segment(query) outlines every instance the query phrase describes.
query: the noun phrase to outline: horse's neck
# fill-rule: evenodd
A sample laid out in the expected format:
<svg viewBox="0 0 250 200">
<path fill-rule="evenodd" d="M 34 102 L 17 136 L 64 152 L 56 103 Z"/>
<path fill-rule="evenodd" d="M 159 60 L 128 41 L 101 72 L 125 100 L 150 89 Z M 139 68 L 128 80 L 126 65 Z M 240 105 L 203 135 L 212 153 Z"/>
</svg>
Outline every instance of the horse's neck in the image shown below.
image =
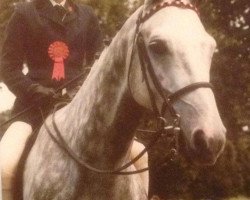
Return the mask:
<svg viewBox="0 0 250 200">
<path fill-rule="evenodd" d="M 113 167 L 112 163 L 118 164 L 118 161 L 125 156 L 133 137 L 133 129 L 135 129 L 137 123 L 140 115 L 139 107 L 128 94 L 127 89 L 127 85 L 128 67 L 126 67 L 126 56 L 128 53 L 129 43 L 133 33 L 133 31 L 127 32 L 133 28 L 127 26 L 136 26 L 128 22 L 127 22 L 125 26 L 119 33 L 114 39 L 109 48 L 107 48 L 100 58 L 94 65 L 88 77 L 78 93 L 71 103 L 62 111 L 64 118 L 60 124 L 62 132 L 66 134 L 67 139 L 70 140 L 71 145 L 82 155 L 90 159 L 90 163 L 94 164 L 95 160 L 99 166 L 103 163 L 104 167 Z M 112 166 L 107 166 L 110 162 Z M 108 157 L 109 162 L 106 161 Z"/>
</svg>

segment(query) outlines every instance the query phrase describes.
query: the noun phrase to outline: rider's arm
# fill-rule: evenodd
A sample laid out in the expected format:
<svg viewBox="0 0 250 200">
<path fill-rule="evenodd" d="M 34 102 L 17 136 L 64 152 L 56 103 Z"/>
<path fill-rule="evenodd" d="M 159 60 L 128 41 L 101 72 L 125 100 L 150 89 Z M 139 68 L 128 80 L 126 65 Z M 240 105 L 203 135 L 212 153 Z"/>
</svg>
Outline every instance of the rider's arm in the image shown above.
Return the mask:
<svg viewBox="0 0 250 200">
<path fill-rule="evenodd" d="M 27 23 L 26 25 L 25 20 L 19 12 L 15 11 L 13 15 L 10 20 L 6 30 L 6 34 L 2 49 L 2 54 L 0 60 L 1 62 L 0 67 L 0 71 L 2 78 L 4 82 L 13 93 L 18 97 L 25 97 L 27 94 L 27 90 L 33 82 L 26 76 L 22 72 L 24 60 L 25 50 L 25 40 L 27 28 Z"/>
</svg>

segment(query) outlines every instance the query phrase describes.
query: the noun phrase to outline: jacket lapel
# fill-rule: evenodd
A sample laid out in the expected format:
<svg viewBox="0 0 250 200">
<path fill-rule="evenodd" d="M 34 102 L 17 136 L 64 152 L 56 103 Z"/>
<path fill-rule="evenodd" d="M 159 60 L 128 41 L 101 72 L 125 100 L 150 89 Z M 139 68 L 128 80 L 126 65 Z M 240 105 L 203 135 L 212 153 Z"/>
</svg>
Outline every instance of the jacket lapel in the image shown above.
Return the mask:
<svg viewBox="0 0 250 200">
<path fill-rule="evenodd" d="M 78 8 L 76 6 L 72 5 L 71 4 L 67 2 L 65 6 L 67 11 L 65 15 L 62 19 L 58 18 L 58 16 L 54 9 L 52 4 L 48 1 L 50 0 L 46 0 L 46 3 L 44 3 L 43 7 L 39 10 L 40 16 L 48 19 L 62 26 L 71 22 L 77 19 L 77 11 L 76 11 Z"/>
<path fill-rule="evenodd" d="M 39 12 L 40 16 L 48 19 L 57 24 L 62 25 L 63 25 L 61 21 L 58 18 L 58 16 L 56 12 L 55 12 L 53 7 L 51 3 L 50 2 L 46 2 L 42 8 L 38 10 L 40 11 Z"/>
<path fill-rule="evenodd" d="M 63 21 L 63 24 L 66 24 L 72 21 L 76 20 L 77 16 L 77 10 L 78 8 L 72 4 L 67 1 L 65 6 L 67 11 L 65 16 L 62 21 Z"/>
<path fill-rule="evenodd" d="M 80 11 L 79 7 L 72 3 L 68 0 L 69 3 L 66 5 L 68 11 L 66 16 L 64 20 L 63 19 L 63 23 L 67 30 L 67 39 L 70 43 L 71 42 L 76 39 L 79 34 L 83 32 L 84 29 L 85 31 L 83 20 L 83 16 L 80 15 Z M 84 18 L 85 20 L 85 17 Z"/>
<path fill-rule="evenodd" d="M 64 37 L 68 42 L 72 42 L 80 33 L 84 28 L 82 28 L 86 26 L 82 23 L 82 19 L 78 19 L 79 12 L 79 7 L 74 4 L 70 2 L 65 5 L 66 6 L 68 11 L 63 19 L 58 19 L 58 16 L 49 0 L 46 0 L 44 3 L 38 10 L 40 17 L 48 20 L 52 22 L 56 25 L 60 27 L 61 27 L 62 32 L 64 30 L 66 34 Z M 51 33 L 54 27 L 49 28 Z"/>
</svg>

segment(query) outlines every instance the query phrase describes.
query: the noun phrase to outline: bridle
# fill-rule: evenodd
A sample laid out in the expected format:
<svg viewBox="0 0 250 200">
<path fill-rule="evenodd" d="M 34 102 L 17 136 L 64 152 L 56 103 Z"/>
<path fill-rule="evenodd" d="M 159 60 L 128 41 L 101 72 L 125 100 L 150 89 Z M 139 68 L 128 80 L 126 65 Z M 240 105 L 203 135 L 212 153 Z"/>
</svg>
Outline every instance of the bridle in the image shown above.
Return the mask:
<svg viewBox="0 0 250 200">
<path fill-rule="evenodd" d="M 149 170 L 149 167 L 133 171 L 123 171 L 131 166 L 143 156 L 147 151 L 153 147 L 160 137 L 165 136 L 172 137 L 175 142 L 173 147 L 170 152 L 172 158 L 174 158 L 177 153 L 177 149 L 178 147 L 177 143 L 178 137 L 180 130 L 180 116 L 176 112 L 172 104 L 175 101 L 180 97 L 199 88 L 214 88 L 209 82 L 197 82 L 189 85 L 173 93 L 167 95 L 158 79 L 156 75 L 149 56 L 147 50 L 142 33 L 140 32 L 140 28 L 143 23 L 159 10 L 168 6 L 174 6 L 186 9 L 192 9 L 197 12 L 197 9 L 191 4 L 185 4 L 180 0 L 176 0 L 172 2 L 162 2 L 156 5 L 144 14 L 143 12 L 139 15 L 135 32 L 132 51 L 131 55 L 132 57 L 135 46 L 137 46 L 140 63 L 142 72 L 149 94 L 151 103 L 154 113 L 158 120 L 157 125 L 158 127 L 156 131 L 151 131 L 143 130 L 143 132 L 152 132 L 156 134 L 153 138 L 141 153 L 140 153 L 133 159 L 131 161 L 116 169 L 110 170 L 106 170 L 98 169 L 90 165 L 83 160 L 78 157 L 68 145 L 62 136 L 55 122 L 55 113 L 57 109 L 66 103 L 61 103 L 56 105 L 52 113 L 52 123 L 56 136 L 54 136 L 44 120 L 44 125 L 46 130 L 49 134 L 53 141 L 61 147 L 80 167 L 86 168 L 94 172 L 102 174 L 125 175 L 129 175 L 143 172 Z M 161 97 L 163 101 L 162 109 L 159 111 L 156 104 L 156 98 L 150 85 L 150 79 L 154 86 Z M 173 119 L 172 125 L 168 126 L 165 117 L 164 119 L 165 112 L 168 110 L 171 115 Z M 131 69 L 131 59 L 129 64 Z"/>
<path fill-rule="evenodd" d="M 198 13 L 197 8 L 193 5 L 189 3 L 185 3 L 181 0 L 175 0 L 172 2 L 164 1 L 154 6 L 145 13 L 141 12 L 141 13 L 137 21 L 137 25 L 136 27 L 134 44 L 136 44 L 138 51 L 139 59 L 142 73 L 146 83 L 147 89 L 149 93 L 151 104 L 156 117 L 163 117 L 167 108 L 174 119 L 179 118 L 179 117 L 172 105 L 173 101 L 174 102 L 182 96 L 199 88 L 209 88 L 213 89 L 212 83 L 206 82 L 197 82 L 186 86 L 174 92 L 175 93 L 166 92 L 159 81 L 154 70 L 152 63 L 149 56 L 143 35 L 140 31 L 140 28 L 143 24 L 147 20 L 161 9 L 166 7 L 173 6 L 185 9 L 189 9 L 193 10 Z M 161 111 L 158 110 L 156 103 L 155 96 L 152 89 L 151 90 L 149 76 L 155 88 L 160 95 L 164 103 L 163 103 Z"/>
</svg>

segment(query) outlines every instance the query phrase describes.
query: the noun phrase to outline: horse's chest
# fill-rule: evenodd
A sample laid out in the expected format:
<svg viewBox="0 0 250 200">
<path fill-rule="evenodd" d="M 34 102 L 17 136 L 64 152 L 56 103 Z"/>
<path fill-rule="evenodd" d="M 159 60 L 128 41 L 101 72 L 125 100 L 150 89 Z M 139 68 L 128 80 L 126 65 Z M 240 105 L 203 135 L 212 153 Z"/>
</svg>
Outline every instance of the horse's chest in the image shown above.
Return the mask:
<svg viewBox="0 0 250 200">
<path fill-rule="evenodd" d="M 135 178 L 131 177 L 124 177 L 120 176 L 118 177 L 113 177 L 109 175 L 106 175 L 100 179 L 101 175 L 99 175 L 99 178 L 95 179 L 93 176 L 91 181 L 89 178 L 86 182 L 86 180 L 79 185 L 82 185 L 81 191 L 83 192 L 78 193 L 79 195 L 79 200 L 93 200 L 97 199 L 106 200 L 146 200 L 147 198 L 146 192 L 144 190 Z"/>
</svg>

